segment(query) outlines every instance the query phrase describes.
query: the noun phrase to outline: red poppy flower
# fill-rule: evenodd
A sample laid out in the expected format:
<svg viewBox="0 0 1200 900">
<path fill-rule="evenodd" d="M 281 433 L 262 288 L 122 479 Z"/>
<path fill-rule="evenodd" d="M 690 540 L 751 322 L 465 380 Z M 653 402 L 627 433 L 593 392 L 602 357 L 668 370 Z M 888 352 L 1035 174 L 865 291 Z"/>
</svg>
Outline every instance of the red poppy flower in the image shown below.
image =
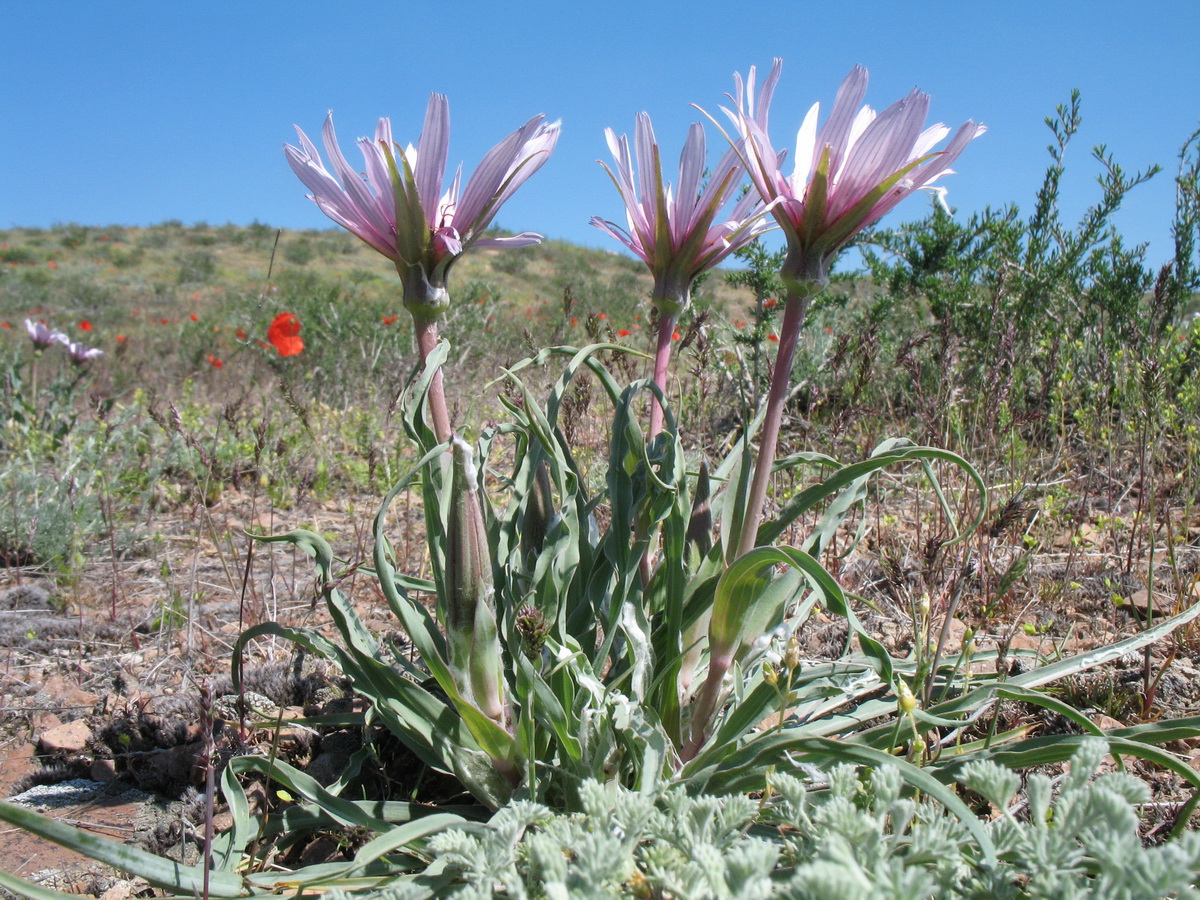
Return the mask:
<svg viewBox="0 0 1200 900">
<path fill-rule="evenodd" d="M 607 319 L 607 317 L 605 313 L 601 312 L 597 317 L 598 319 L 603 320 Z"/>
<path fill-rule="evenodd" d="M 274 346 L 281 356 L 289 356 L 301 353 L 305 347 L 303 341 L 300 337 L 301 325 L 299 320 L 294 314 L 285 312 L 277 315 L 268 329 L 267 334 L 268 341 Z"/>
<path fill-rule="evenodd" d="M 394 315 L 386 316 L 382 317 L 382 323 L 385 325 L 390 325 L 395 323 L 398 318 L 398 314 L 392 314 Z"/>
<path fill-rule="evenodd" d="M 777 342 L 780 341 L 778 335 L 774 333 L 770 333 L 767 337 L 768 341 Z"/>
<path fill-rule="evenodd" d="M 193 312 L 193 313 L 190 314 L 190 319 L 194 322 L 198 322 L 199 318 L 197 314 Z"/>
<path fill-rule="evenodd" d="M 125 343 L 127 339 L 125 335 L 119 333 L 116 337 L 117 342 L 121 344 Z"/>
<path fill-rule="evenodd" d="M 10 323 L 6 322 L 0 322 L 0 328 L 7 329 L 11 329 L 11 327 Z"/>
<path fill-rule="evenodd" d="M 575 327 L 578 323 L 578 317 L 572 317 L 570 321 L 570 325 Z"/>
<path fill-rule="evenodd" d="M 87 320 L 82 320 L 78 326 L 79 330 L 87 332 L 93 330 L 92 324 Z"/>
<path fill-rule="evenodd" d="M 619 337 L 625 337 L 631 335 L 631 331 L 627 329 L 620 329 L 617 333 Z"/>
<path fill-rule="evenodd" d="M 769 298 L 764 301 L 764 308 L 774 308 L 777 304 L 777 299 L 773 298 Z"/>
<path fill-rule="evenodd" d="M 672 334 L 672 341 L 678 341 L 681 339 L 681 335 L 678 330 L 674 330 Z"/>
<path fill-rule="evenodd" d="M 243 329 L 239 326 L 236 331 L 235 335 L 238 340 L 245 340 L 247 336 Z"/>
<path fill-rule="evenodd" d="M 168 325 L 170 321 L 166 318 L 160 318 L 160 324 L 164 325 Z"/>
<path fill-rule="evenodd" d="M 207 354 L 207 360 L 214 368 L 219 369 L 223 367 L 223 361 L 212 354 Z"/>
</svg>

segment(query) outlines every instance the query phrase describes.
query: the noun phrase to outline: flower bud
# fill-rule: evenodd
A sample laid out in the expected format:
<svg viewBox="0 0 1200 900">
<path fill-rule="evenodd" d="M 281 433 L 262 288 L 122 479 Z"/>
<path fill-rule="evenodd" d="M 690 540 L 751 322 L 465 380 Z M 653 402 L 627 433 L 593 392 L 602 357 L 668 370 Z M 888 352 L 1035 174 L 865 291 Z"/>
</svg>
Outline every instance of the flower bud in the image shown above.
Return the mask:
<svg viewBox="0 0 1200 900">
<path fill-rule="evenodd" d="M 898 688 L 898 708 L 902 715 L 909 716 L 912 714 L 917 705 L 917 700 L 907 683 L 900 681 Z"/>
<path fill-rule="evenodd" d="M 711 508 L 711 488 L 707 461 L 702 461 L 696 481 L 690 517 L 686 534 L 686 546 L 697 554 L 698 558 L 703 559 L 711 549 L 713 544 L 712 537 L 713 518 Z"/>
<path fill-rule="evenodd" d="M 492 719 L 502 723 L 504 718 L 503 679 L 494 607 L 494 592 L 490 554 L 478 492 L 477 475 L 470 446 L 456 435 L 452 442 L 453 457 L 451 491 L 445 555 L 446 626 L 450 655 L 449 663 L 461 693 Z"/>
<path fill-rule="evenodd" d="M 778 683 L 779 678 L 779 674 L 774 664 L 768 662 L 763 665 L 763 681 L 769 685 L 774 686 Z"/>
<path fill-rule="evenodd" d="M 800 665 L 801 656 L 800 652 L 799 643 L 794 635 L 788 639 L 782 659 L 784 665 L 790 672 L 794 672 Z"/>
<path fill-rule="evenodd" d="M 547 463 L 543 458 L 538 464 L 534 473 L 534 482 L 526 503 L 521 536 L 521 545 L 526 557 L 536 558 L 544 549 L 545 539 L 555 515 L 549 471 Z"/>
</svg>

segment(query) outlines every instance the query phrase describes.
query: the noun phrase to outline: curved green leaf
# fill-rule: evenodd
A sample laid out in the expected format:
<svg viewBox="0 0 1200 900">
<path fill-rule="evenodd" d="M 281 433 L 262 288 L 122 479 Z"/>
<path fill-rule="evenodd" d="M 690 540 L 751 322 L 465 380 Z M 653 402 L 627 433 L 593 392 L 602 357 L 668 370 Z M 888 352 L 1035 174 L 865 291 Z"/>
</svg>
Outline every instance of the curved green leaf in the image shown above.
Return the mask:
<svg viewBox="0 0 1200 900">
<path fill-rule="evenodd" d="M 205 874 L 202 866 L 189 866 L 72 826 L 16 804 L 0 800 L 0 820 L 122 871 L 137 875 L 156 887 L 199 895 L 203 887 Z M 208 873 L 209 892 L 214 897 L 237 897 L 246 893 L 246 885 L 242 878 L 224 871 L 212 871 Z"/>
</svg>

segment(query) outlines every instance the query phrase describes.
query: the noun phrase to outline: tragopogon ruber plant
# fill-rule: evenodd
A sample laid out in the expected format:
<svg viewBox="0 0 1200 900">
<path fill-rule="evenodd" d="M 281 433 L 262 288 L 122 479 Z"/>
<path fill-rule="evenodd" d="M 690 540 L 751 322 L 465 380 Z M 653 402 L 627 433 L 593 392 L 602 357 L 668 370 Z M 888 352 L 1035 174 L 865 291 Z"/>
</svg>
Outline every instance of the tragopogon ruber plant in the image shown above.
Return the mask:
<svg viewBox="0 0 1200 900">
<path fill-rule="evenodd" d="M 364 158 L 365 176 L 352 169 L 339 148 L 330 112 L 321 135 L 334 172 L 327 170 L 316 147 L 298 127 L 300 147 L 285 145 L 286 158 L 301 181 L 312 191 L 311 198 L 328 216 L 394 262 L 403 284 L 403 302 L 413 318 L 423 365 L 438 341 L 438 324 L 450 301 L 446 281 L 452 264 L 471 246 L 518 247 L 539 243 L 542 235 L 528 232 L 509 237 L 483 237 L 500 206 L 547 160 L 558 139 L 559 123 L 545 124 L 541 115 L 536 115 L 489 150 L 463 189 L 461 165 L 443 193 L 450 132 L 448 99 L 434 92 L 430 97 L 418 145 L 403 147 L 393 141 L 390 119 L 380 118 L 373 139 L 362 138 L 357 142 Z M 439 372 L 430 390 L 429 403 L 438 441 L 449 441 L 451 429 Z"/>
<path fill-rule="evenodd" d="M 740 89 L 734 123 L 744 125 L 714 168 L 706 171 L 704 128 L 693 124 L 682 149 L 676 182 L 668 184 L 650 117 L 639 115 L 632 139 L 606 132 L 613 160 L 606 168 L 625 204 L 626 227 L 595 218 L 592 223 L 620 240 L 650 268 L 659 327 L 649 448 L 636 414 L 648 382 L 621 385 L 599 360 L 607 344 L 547 349 L 504 370 L 519 403 L 503 394 L 508 422 L 484 429 L 470 445 L 454 434 L 441 392 L 440 369 L 450 347 L 437 341 L 450 268 L 470 245 L 520 246 L 541 240 L 535 233 L 495 239 L 482 236 L 500 204 L 544 162 L 559 131 L 536 116 L 490 151 L 463 190 L 460 173 L 443 189 L 449 130 L 446 98 L 433 94 L 416 148 L 395 145 L 388 120 L 380 120 L 374 140 L 360 140 L 366 174 L 350 170 L 328 119 L 323 133 L 330 171 L 305 136 L 286 155 L 322 210 L 393 261 L 402 279 L 405 305 L 415 320 L 425 366 L 399 417 L 422 452 L 412 471 L 394 487 L 376 520 L 373 573 L 419 658 L 401 660 L 370 635 L 335 584 L 332 549 L 318 536 L 303 531 L 280 537 L 315 554 L 343 646 L 271 625 L 246 635 L 279 633 L 337 660 L 380 717 L 429 765 L 455 774 L 476 797 L 494 807 L 519 790 L 533 797 L 569 797 L 586 778 L 651 787 L 664 777 L 708 782 L 779 698 L 761 682 L 761 657 L 817 605 L 848 620 L 869 654 L 887 655 L 864 634 L 838 585 L 817 561 L 822 542 L 855 502 L 833 507 L 818 523 L 819 536 L 804 547 L 766 547 L 735 553 L 750 480 L 746 451 L 741 443 L 714 468 L 715 495 L 704 470 L 693 478 L 682 436 L 663 427 L 671 337 L 697 277 L 777 223 L 784 228 L 790 248 L 789 291 L 796 295 L 815 253 L 821 279 L 831 256 L 848 237 L 821 239 L 844 224 L 842 213 L 808 230 L 813 189 L 783 179 L 765 134 L 777 66 L 760 95 Z M 559 418 L 573 379 L 586 373 L 599 385 L 613 411 L 607 473 L 598 491 L 581 470 Z M 851 473 L 829 458 L 837 472 L 764 525 L 768 542 L 806 511 L 843 490 L 857 497 L 871 474 L 888 465 L 932 457 L 941 452 L 888 441 Z M 430 579 L 401 574 L 389 542 L 388 504 L 414 481 L 422 486 Z M 827 151 L 810 180 L 827 179 L 820 201 L 848 197 L 860 141 L 874 140 L 866 112 L 859 132 L 829 142 L 850 155 L 831 170 Z M 521 372 L 566 354 L 570 360 L 543 401 Z M 859 209 L 855 200 L 846 212 L 858 228 L 879 211 Z M 775 424 L 758 468 L 769 473 L 778 419 Z M 804 212 L 788 219 L 779 209 L 797 196 Z M 883 196 L 902 175 L 864 190 Z M 502 490 L 484 490 L 484 472 L 494 473 Z M 649 566 L 659 544 L 666 566 Z M 935 457 L 969 469 L 964 460 L 945 454 Z M 785 383 L 790 357 L 776 368 Z M 747 172 L 754 187 L 739 195 Z M 756 533 L 762 499 L 748 532 Z"/>
<path fill-rule="evenodd" d="M 69 344 L 69 338 L 63 333 L 56 329 L 52 329 L 42 322 L 26 319 L 24 324 L 35 352 L 40 352 L 57 343 Z"/>
<path fill-rule="evenodd" d="M 690 303 L 692 285 L 696 278 L 769 228 L 763 201 L 753 192 L 744 194 L 721 223 L 716 218 L 737 192 L 743 174 L 738 152 L 732 148 L 722 157 L 705 183 L 706 151 L 704 129 L 698 122 L 691 126 L 680 158 L 678 180 L 674 186 L 664 181 L 660 149 L 647 112 L 637 115 L 634 152 L 631 156 L 628 138 L 606 129 L 607 144 L 614 158 L 615 170 L 601 161 L 621 196 L 626 209 L 627 229 L 595 216 L 590 222 L 620 241 L 648 265 L 654 279 L 652 299 L 659 316 L 654 372 L 654 383 L 665 393 L 672 338 L 678 318 Z M 649 434 L 651 440 L 661 431 L 663 416 L 661 404 L 653 398 Z"/>
<path fill-rule="evenodd" d="M 787 176 L 782 168 L 786 154 L 775 150 L 768 135 L 769 110 L 783 61 L 776 59 L 756 98 L 754 66 L 745 81 L 735 73 L 734 110 L 723 108 L 736 132 L 727 136 L 739 154 L 757 193 L 768 205 L 787 242 L 787 253 L 780 274 L 785 290 L 785 309 L 759 443 L 740 528 L 729 545 L 730 562 L 751 553 L 757 545 L 797 343 L 811 299 L 825 287 L 833 258 L 856 233 L 875 222 L 913 191 L 931 186 L 985 127 L 969 121 L 960 127 L 944 151 L 932 150 L 950 131 L 943 123 L 924 128 L 930 98 L 916 89 L 877 115 L 868 105 L 858 108 L 867 88 L 867 70 L 857 65 L 841 83 L 830 117 L 818 131 L 819 103 L 812 106 L 799 130 L 793 172 Z M 698 751 L 708 736 L 711 716 L 734 656 L 733 652 L 712 654 L 684 758 Z M 717 635 L 710 628 L 710 647 L 718 647 Z"/>
<path fill-rule="evenodd" d="M 739 150 L 754 188 L 769 206 L 787 241 L 787 255 L 780 274 L 787 295 L 760 446 L 748 500 L 746 517 L 737 547 L 739 556 L 754 547 L 775 453 L 796 345 L 811 299 L 827 284 L 830 262 L 855 234 L 878 220 L 908 195 L 921 188 L 942 192 L 933 182 L 952 171 L 950 167 L 968 144 L 987 129 L 971 120 L 961 126 L 943 151 L 933 149 L 951 130 L 941 123 L 924 128 L 930 97 L 916 89 L 878 114 L 869 106 L 858 107 L 867 90 L 868 72 L 856 65 L 841 83 L 829 118 L 818 131 L 819 103 L 812 105 L 798 132 L 793 172 L 787 176 L 783 170 L 784 153 L 775 151 L 767 131 L 770 105 L 783 62 L 776 59 L 756 99 L 754 66 L 745 81 L 735 73 L 734 110 L 722 108 L 736 130 L 730 139 Z"/>
</svg>

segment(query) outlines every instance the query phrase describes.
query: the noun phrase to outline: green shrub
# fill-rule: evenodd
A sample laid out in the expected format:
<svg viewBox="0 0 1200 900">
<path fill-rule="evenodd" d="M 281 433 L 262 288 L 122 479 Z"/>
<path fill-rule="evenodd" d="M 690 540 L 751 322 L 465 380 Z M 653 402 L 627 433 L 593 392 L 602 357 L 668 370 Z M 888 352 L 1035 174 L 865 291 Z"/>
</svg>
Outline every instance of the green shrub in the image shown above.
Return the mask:
<svg viewBox="0 0 1200 900">
<path fill-rule="evenodd" d="M 215 255 L 210 251 L 205 250 L 183 251 L 176 255 L 174 260 L 178 268 L 177 282 L 182 285 L 194 283 L 205 284 L 212 280 L 217 270 L 217 263 Z"/>
</svg>

